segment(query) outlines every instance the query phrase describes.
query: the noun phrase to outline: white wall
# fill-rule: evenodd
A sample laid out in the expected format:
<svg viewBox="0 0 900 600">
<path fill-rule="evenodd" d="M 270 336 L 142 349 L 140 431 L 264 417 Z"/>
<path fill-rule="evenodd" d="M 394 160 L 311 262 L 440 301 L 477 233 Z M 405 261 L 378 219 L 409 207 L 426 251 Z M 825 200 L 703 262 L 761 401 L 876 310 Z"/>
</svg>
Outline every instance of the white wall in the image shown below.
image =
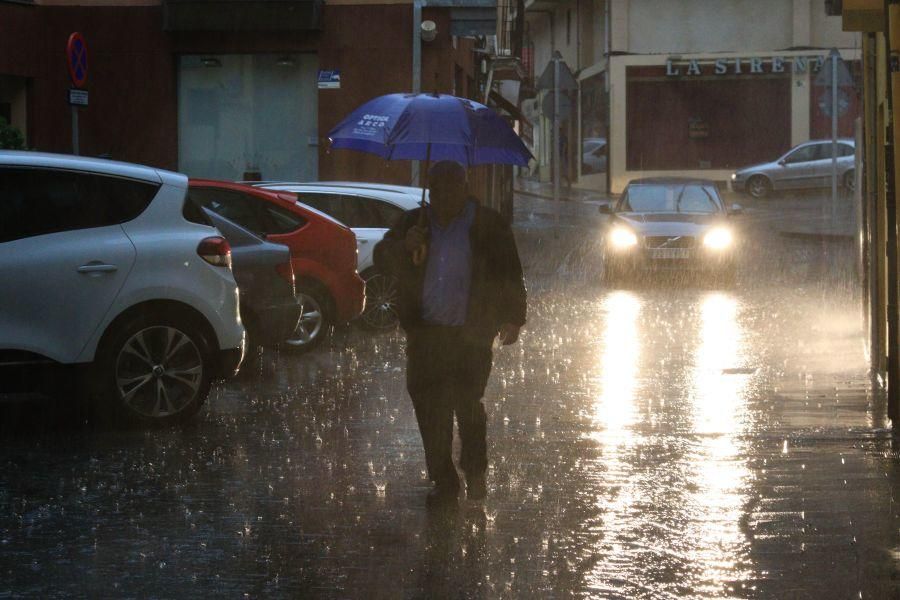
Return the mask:
<svg viewBox="0 0 900 600">
<path fill-rule="evenodd" d="M 812 1 L 811 22 L 811 38 L 810 45 L 815 47 L 830 48 L 834 47 L 843 48 L 861 48 L 861 34 L 854 32 L 843 32 L 842 27 L 842 18 L 837 16 L 832 17 L 826 16 L 819 2 Z"/>
<path fill-rule="evenodd" d="M 775 50 L 792 47 L 793 7 L 791 0 L 732 0 L 725 2 L 718 0 L 631 0 L 628 4 L 628 51 L 635 53 L 684 53 Z M 812 2 L 813 7 L 824 13 L 822 2 Z"/>
<path fill-rule="evenodd" d="M 560 51 L 564 59 L 573 71 L 578 70 L 578 48 L 579 30 L 577 5 L 575 1 L 559 3 L 554 13 L 534 12 L 527 13 L 530 35 L 535 47 L 535 77 L 539 78 L 549 62 L 554 49 Z M 567 42 L 566 22 L 567 18 L 567 11 L 571 11 L 571 26 Z"/>
<path fill-rule="evenodd" d="M 593 10 L 592 9 L 593 17 L 591 23 L 593 47 L 592 48 L 593 55 L 592 56 L 593 60 L 583 66 L 588 66 L 599 63 L 605 59 L 604 55 L 606 48 L 606 27 L 605 23 L 606 17 L 606 0 L 592 0 Z"/>
</svg>

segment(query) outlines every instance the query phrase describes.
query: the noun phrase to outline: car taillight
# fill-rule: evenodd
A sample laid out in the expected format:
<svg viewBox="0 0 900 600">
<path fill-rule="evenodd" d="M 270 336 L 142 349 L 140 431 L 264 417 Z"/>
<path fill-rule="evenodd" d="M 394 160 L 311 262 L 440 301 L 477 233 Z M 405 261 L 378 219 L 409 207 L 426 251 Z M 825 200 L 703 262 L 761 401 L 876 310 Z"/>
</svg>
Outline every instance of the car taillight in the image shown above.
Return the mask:
<svg viewBox="0 0 900 600">
<path fill-rule="evenodd" d="M 211 265 L 229 268 L 232 268 L 231 250 L 230 245 L 225 238 L 218 236 L 204 238 L 198 246 L 197 251 L 198 255 L 205 261 Z"/>
</svg>

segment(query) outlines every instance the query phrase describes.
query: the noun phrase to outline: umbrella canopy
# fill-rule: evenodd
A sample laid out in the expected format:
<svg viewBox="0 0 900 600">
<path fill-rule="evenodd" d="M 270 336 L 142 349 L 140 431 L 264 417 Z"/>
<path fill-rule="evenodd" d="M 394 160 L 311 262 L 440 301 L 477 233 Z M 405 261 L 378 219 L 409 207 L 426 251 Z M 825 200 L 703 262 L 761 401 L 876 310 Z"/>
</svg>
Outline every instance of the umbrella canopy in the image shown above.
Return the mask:
<svg viewBox="0 0 900 600">
<path fill-rule="evenodd" d="M 333 148 L 357 150 L 377 155 L 387 160 L 453 160 L 467 167 L 482 164 L 506 164 L 526 166 L 532 155 L 506 121 L 489 108 L 471 100 L 443 94 L 401 94 L 397 93 L 375 98 L 356 109 L 328 134 Z"/>
</svg>

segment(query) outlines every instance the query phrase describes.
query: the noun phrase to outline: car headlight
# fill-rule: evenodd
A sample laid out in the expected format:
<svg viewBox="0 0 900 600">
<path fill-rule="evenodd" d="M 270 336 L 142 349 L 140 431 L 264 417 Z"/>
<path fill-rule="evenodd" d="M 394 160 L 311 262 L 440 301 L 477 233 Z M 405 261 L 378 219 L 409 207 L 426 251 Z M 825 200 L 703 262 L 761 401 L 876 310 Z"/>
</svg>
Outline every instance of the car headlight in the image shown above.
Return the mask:
<svg viewBox="0 0 900 600">
<path fill-rule="evenodd" d="M 727 228 L 721 227 L 715 227 L 704 236 L 703 241 L 704 246 L 711 249 L 720 250 L 729 247 L 733 242 L 733 237 L 731 233 Z"/>
<path fill-rule="evenodd" d="M 626 249 L 636 245 L 638 241 L 636 234 L 622 226 L 616 227 L 610 232 L 610 245 L 615 248 L 620 249 Z"/>
<path fill-rule="evenodd" d="M 731 176 L 731 180 L 733 181 L 737 179 L 737 173 L 733 173 Z"/>
</svg>

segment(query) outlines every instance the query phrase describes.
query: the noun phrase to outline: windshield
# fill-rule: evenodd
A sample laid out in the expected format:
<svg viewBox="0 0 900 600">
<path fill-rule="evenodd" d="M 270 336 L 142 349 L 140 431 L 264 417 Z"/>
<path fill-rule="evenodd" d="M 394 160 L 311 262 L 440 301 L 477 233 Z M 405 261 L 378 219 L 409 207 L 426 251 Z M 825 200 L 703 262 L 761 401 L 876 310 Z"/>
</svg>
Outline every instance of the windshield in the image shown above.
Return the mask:
<svg viewBox="0 0 900 600">
<path fill-rule="evenodd" d="M 714 197 L 715 192 L 702 185 L 675 185 L 653 184 L 639 184 L 629 186 L 621 202 L 620 210 L 625 212 L 648 213 L 714 213 L 719 211 L 719 206 Z"/>
</svg>

